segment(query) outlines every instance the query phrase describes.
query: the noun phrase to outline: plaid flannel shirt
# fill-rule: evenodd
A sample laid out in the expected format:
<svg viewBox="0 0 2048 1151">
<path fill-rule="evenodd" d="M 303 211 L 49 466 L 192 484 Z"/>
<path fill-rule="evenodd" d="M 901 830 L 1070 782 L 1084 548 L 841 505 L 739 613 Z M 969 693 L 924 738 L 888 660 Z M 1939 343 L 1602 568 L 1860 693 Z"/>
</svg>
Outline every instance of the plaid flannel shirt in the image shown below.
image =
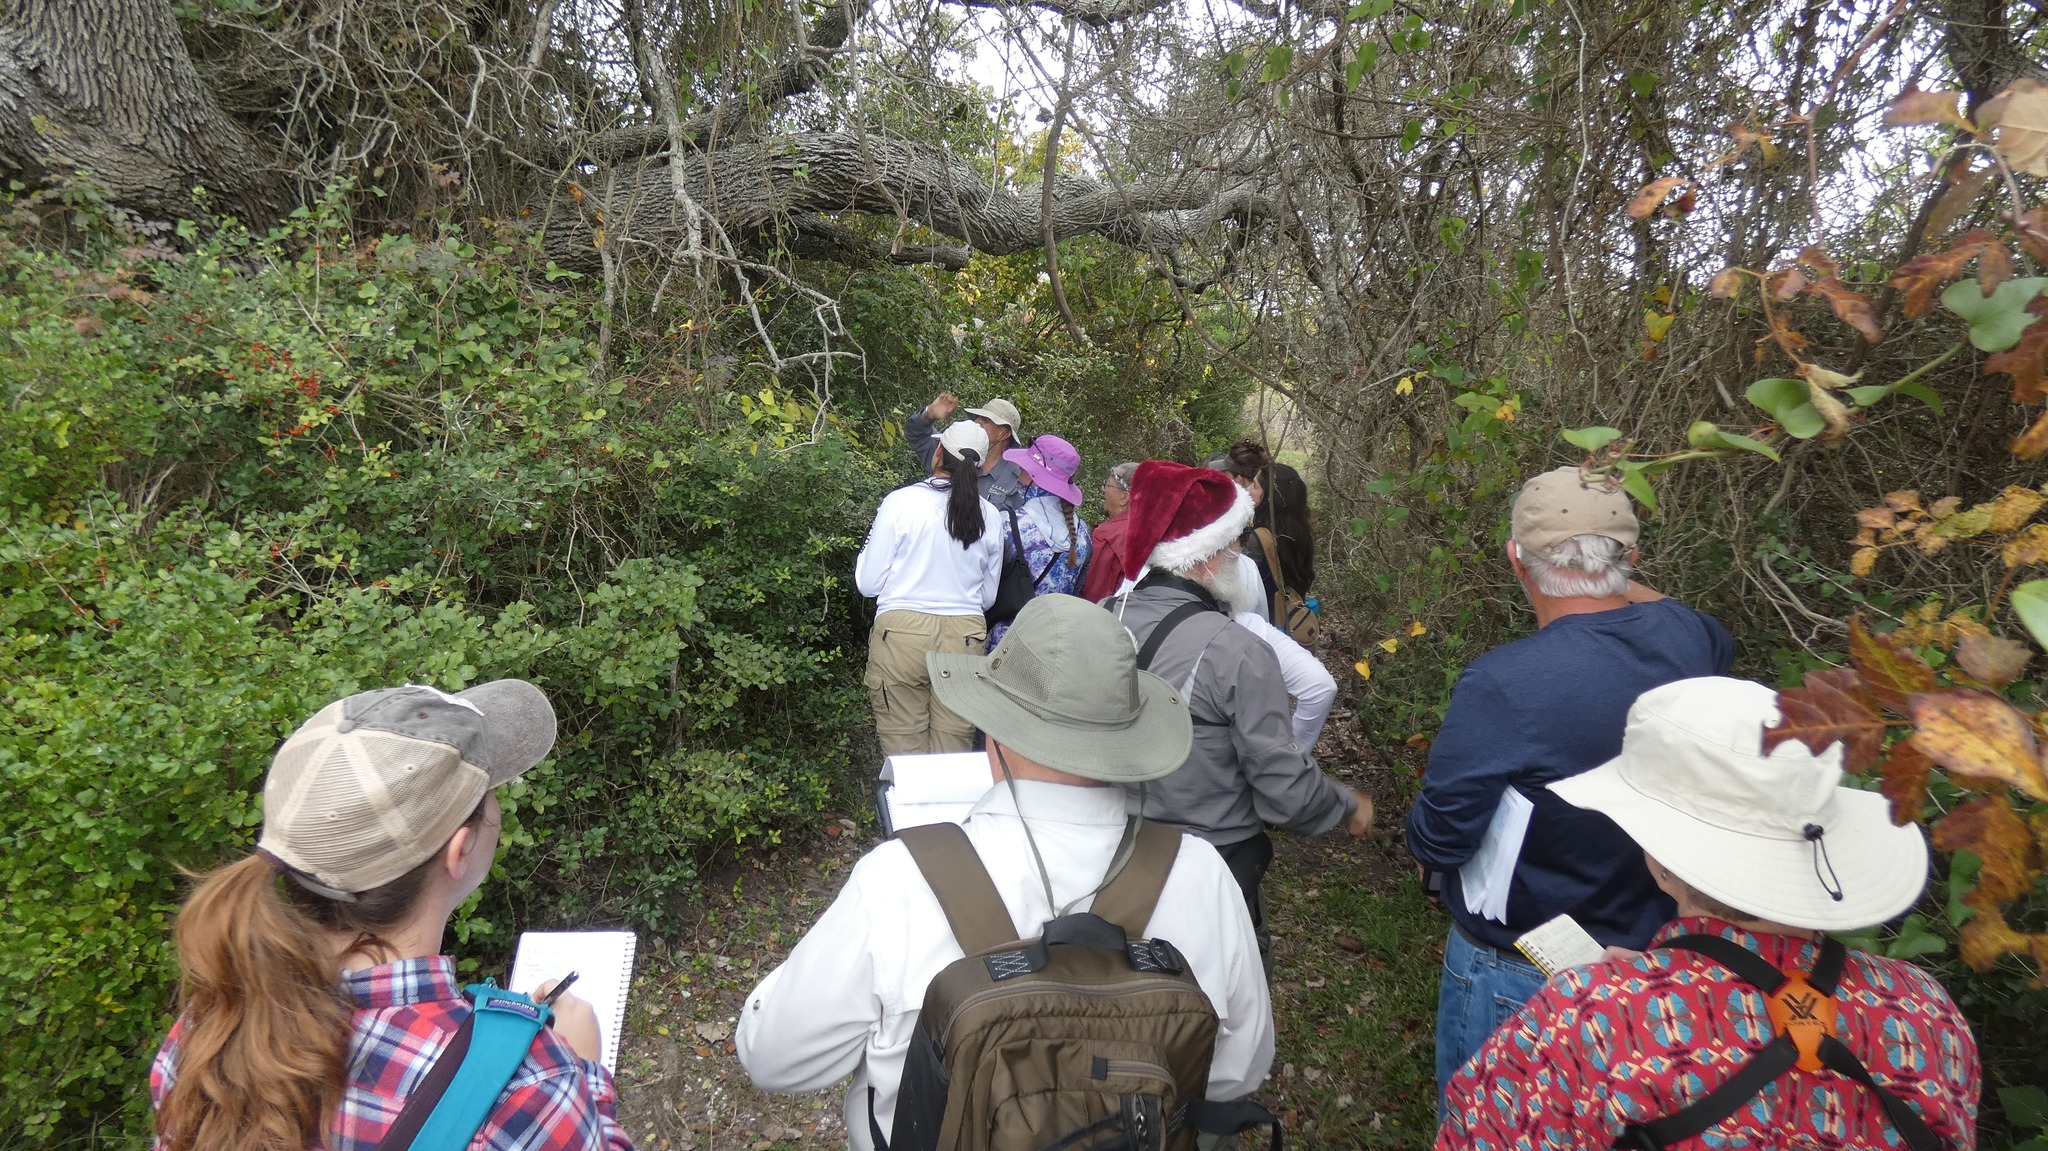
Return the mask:
<svg viewBox="0 0 2048 1151">
<path fill-rule="evenodd" d="M 356 1010 L 347 1061 L 348 1088 L 329 1130 L 328 1151 L 374 1151 L 410 1096 L 472 1010 L 460 991 L 451 958 L 439 956 L 406 960 L 343 973 L 344 992 Z M 598 1062 L 580 1060 L 550 1028 L 542 1030 L 471 1145 L 471 1151 L 631 1151 L 631 1142 L 616 1120 L 616 1098 L 611 1074 Z M 183 1023 L 181 1019 L 166 1039 L 151 1068 L 152 1102 L 159 1107 L 175 1081 Z"/>
</svg>

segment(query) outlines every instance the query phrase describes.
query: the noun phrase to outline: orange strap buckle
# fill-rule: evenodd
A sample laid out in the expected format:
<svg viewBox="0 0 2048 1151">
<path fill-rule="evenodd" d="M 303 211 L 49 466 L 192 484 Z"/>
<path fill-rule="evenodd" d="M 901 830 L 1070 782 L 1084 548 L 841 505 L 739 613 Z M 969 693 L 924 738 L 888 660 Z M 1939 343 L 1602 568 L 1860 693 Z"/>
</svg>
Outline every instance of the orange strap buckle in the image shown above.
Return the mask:
<svg viewBox="0 0 2048 1151">
<path fill-rule="evenodd" d="M 1819 1054 L 1822 1037 L 1838 1035 L 1837 1006 L 1833 997 L 1822 993 L 1808 983 L 1805 973 L 1794 971 L 1785 973 L 1785 982 L 1777 992 L 1767 997 L 1769 1015 L 1777 1033 L 1791 1036 L 1798 1054 L 1797 1067 L 1808 1072 L 1820 1071 L 1824 1065 Z"/>
</svg>

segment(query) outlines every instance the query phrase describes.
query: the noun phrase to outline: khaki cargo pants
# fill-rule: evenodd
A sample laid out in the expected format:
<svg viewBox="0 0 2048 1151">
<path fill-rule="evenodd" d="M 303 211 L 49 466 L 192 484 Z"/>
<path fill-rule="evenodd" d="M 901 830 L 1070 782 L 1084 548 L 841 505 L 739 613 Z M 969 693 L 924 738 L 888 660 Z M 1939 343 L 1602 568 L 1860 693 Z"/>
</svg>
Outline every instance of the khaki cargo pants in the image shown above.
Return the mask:
<svg viewBox="0 0 2048 1151">
<path fill-rule="evenodd" d="M 941 616 L 897 609 L 879 614 L 871 631 L 865 678 L 883 755 L 971 751 L 974 729 L 970 723 L 935 701 L 925 659 L 929 652 L 980 654 L 986 650 L 987 628 L 982 616 Z"/>
</svg>

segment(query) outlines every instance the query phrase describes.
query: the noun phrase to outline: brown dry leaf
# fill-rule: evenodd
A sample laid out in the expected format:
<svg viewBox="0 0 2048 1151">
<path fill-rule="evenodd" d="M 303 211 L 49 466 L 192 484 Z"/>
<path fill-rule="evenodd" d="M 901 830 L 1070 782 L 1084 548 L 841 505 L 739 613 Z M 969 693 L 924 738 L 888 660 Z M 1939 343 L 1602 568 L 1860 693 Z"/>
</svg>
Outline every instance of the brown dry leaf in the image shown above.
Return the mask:
<svg viewBox="0 0 2048 1151">
<path fill-rule="evenodd" d="M 2048 412 L 2044 412 L 2028 430 L 2012 442 L 2010 450 L 2013 455 L 2022 460 L 2030 460 L 2035 459 L 2048 452 Z"/>
<path fill-rule="evenodd" d="M 1937 685 L 1933 670 L 1895 636 L 1870 632 L 1861 615 L 1856 615 L 1850 622 L 1849 653 L 1852 664 L 1876 703 L 1902 716 L 1910 713 L 1910 696 L 1934 690 Z"/>
<path fill-rule="evenodd" d="M 1900 514 L 1926 514 L 1921 495 L 1917 490 L 1900 490 L 1884 494 L 1883 502 L 1886 507 Z"/>
<path fill-rule="evenodd" d="M 2026 717 L 2001 698 L 1983 691 L 1955 689 L 1916 695 L 1911 701 L 1915 745 L 1954 776 L 2000 781 L 2037 799 L 2048 800 L 2048 774 L 2043 771 L 2033 730 Z"/>
<path fill-rule="evenodd" d="M 1961 505 L 1962 498 L 1958 496 L 1943 496 L 1927 509 L 1930 517 L 1938 519 L 1953 515 Z"/>
<path fill-rule="evenodd" d="M 1979 227 L 1964 234 L 1946 251 L 1917 256 L 1899 267 L 1887 284 L 1904 293 L 1903 312 L 1908 319 L 1919 318 L 1932 308 L 1935 292 L 1947 283 L 1959 277 L 1967 264 L 1981 255 L 1985 248 L 1998 244 L 1997 236 Z"/>
<path fill-rule="evenodd" d="M 2016 531 L 2027 524 L 2044 503 L 2048 503 L 2048 496 L 2033 488 L 2009 486 L 1989 505 L 1990 515 L 1987 530 L 1994 533 L 2003 534 Z"/>
<path fill-rule="evenodd" d="M 1653 214 L 1678 186 L 1690 184 L 1690 180 L 1682 176 L 1667 176 L 1648 183 L 1638 190 L 1625 209 L 1625 213 L 1630 220 L 1642 220 Z"/>
<path fill-rule="evenodd" d="M 2031 891 L 2041 861 L 2040 848 L 2027 825 L 2001 796 L 1984 796 L 1957 807 L 1936 824 L 1930 837 L 1934 846 L 1949 853 L 1968 849 L 1983 861 L 1970 905 L 1985 908 L 2014 899 Z"/>
<path fill-rule="evenodd" d="M 1789 301 L 1805 290 L 1809 282 L 1803 272 L 1796 268 L 1775 270 L 1766 277 L 1766 286 L 1773 300 L 1780 302 Z"/>
<path fill-rule="evenodd" d="M 1856 519 L 1859 526 L 1877 531 L 1893 530 L 1896 526 L 1898 517 L 1892 509 L 1885 507 L 1871 507 L 1857 510 Z"/>
<path fill-rule="evenodd" d="M 2023 250 L 2037 261 L 2048 263 L 2048 205 L 2031 209 L 2014 220 L 2015 230 Z"/>
<path fill-rule="evenodd" d="M 1926 784 L 1934 762 L 1908 740 L 1902 740 L 1891 747 L 1878 769 L 1881 780 L 1881 790 L 1891 804 L 1891 818 L 1896 825 L 1902 826 L 1921 819 L 1926 799 Z"/>
<path fill-rule="evenodd" d="M 1953 91 L 1926 91 L 1913 87 L 1893 100 L 1886 110 L 1883 123 L 1893 126 L 1944 124 L 1972 130 L 1972 126 L 1961 114 L 1959 104 L 1962 93 Z"/>
<path fill-rule="evenodd" d="M 1993 294 L 1998 285 L 2011 278 L 2014 270 L 2011 251 L 2002 244 L 1992 244 L 1986 246 L 1980 255 L 1976 279 L 1981 295 L 1988 297 Z"/>
<path fill-rule="evenodd" d="M 2003 545 L 2001 551 L 2003 562 L 2009 570 L 2048 560 L 2048 525 L 2035 524 L 2028 527 Z"/>
<path fill-rule="evenodd" d="M 1973 168 L 1958 174 L 1930 213 L 1927 235 L 1936 237 L 1946 234 L 1955 224 L 1979 199 L 1997 171 L 1995 164 L 1977 168 Z"/>
<path fill-rule="evenodd" d="M 1662 208 L 1662 213 L 1666 218 L 1679 219 L 1695 210 L 1697 206 L 1697 185 L 1690 185 L 1679 197 Z"/>
<path fill-rule="evenodd" d="M 1846 436 L 1850 423 L 1848 407 L 1823 388 L 1809 382 L 1809 401 L 1824 421 L 1825 428 L 1818 438 L 1821 442 L 1830 442 Z"/>
<path fill-rule="evenodd" d="M 1853 668 L 1839 668 L 1806 673 L 1802 688 L 1779 691 L 1780 722 L 1765 728 L 1761 748 L 1766 755 L 1787 740 L 1799 740 L 1818 756 L 1838 742 L 1843 746 L 1843 770 L 1859 774 L 1869 769 L 1878 759 L 1886 726 L 1868 689 Z"/>
<path fill-rule="evenodd" d="M 1833 371 L 1815 363 L 1804 363 L 1799 366 L 1798 373 L 1816 387 L 1830 391 L 1834 391 L 1855 383 L 1860 377 L 1860 372 L 1852 376 Z"/>
<path fill-rule="evenodd" d="M 1836 261 L 1817 245 L 1809 245 L 1801 250 L 1795 258 L 1796 262 L 1812 269 L 1823 279 L 1840 277 L 1840 269 Z"/>
<path fill-rule="evenodd" d="M 1994 908 L 1979 908 L 1978 914 L 1962 925 L 1959 934 L 1959 957 L 1976 971 L 1987 972 L 1992 969 L 2003 955 L 2028 948 L 2028 937 L 2012 929 L 2000 911 Z M 1974 904 L 1967 896 L 1965 902 Z"/>
<path fill-rule="evenodd" d="M 1880 555 L 1879 549 L 1874 546 L 1864 546 L 1856 549 L 1852 554 L 1849 569 L 1853 578 L 1862 579 L 1871 574 Z"/>
<path fill-rule="evenodd" d="M 1993 104 L 1998 107 L 1996 127 L 1993 131 L 1993 145 L 2013 168 L 2038 176 L 2048 176 L 2048 84 L 2034 78 L 2024 78 L 2016 81 L 1987 105 L 1987 118 Z"/>
<path fill-rule="evenodd" d="M 1878 533 L 1873 529 L 1865 527 L 1859 529 L 1852 541 L 1852 546 L 1859 548 L 1875 547 L 1878 542 Z M 1894 531 L 1888 534 L 1898 534 Z"/>
<path fill-rule="evenodd" d="M 1824 297 L 1839 320 L 1858 331 L 1869 344 L 1881 342 L 1884 333 L 1878 321 L 1874 306 L 1868 298 L 1849 288 L 1837 277 L 1830 275 L 1809 285 L 1806 292 Z"/>
<path fill-rule="evenodd" d="M 2033 651 L 2028 645 L 2008 638 L 1987 634 L 1964 637 L 1957 649 L 1957 659 L 1966 672 L 1995 691 L 2017 679 L 2033 656 Z"/>
<path fill-rule="evenodd" d="M 2044 383 L 2044 371 L 2048 371 L 2048 297 L 2038 296 L 2027 305 L 2028 312 L 2038 317 L 2022 330 L 2020 340 L 2010 349 L 1987 357 L 1982 367 L 1986 373 L 2004 373 L 2013 379 L 2013 402 L 2025 404 L 2037 402 L 2048 396 L 2048 383 Z"/>
<path fill-rule="evenodd" d="M 1723 269 L 1712 277 L 1707 288 L 1709 294 L 1717 298 L 1730 299 L 1738 296 L 1742 286 L 1742 272 L 1731 265 Z"/>
<path fill-rule="evenodd" d="M 1769 316 L 1770 337 L 1786 356 L 1796 361 L 1800 359 L 1799 353 L 1808 343 L 1807 339 L 1799 332 L 1791 327 L 1789 318 L 1780 311 Z"/>
</svg>

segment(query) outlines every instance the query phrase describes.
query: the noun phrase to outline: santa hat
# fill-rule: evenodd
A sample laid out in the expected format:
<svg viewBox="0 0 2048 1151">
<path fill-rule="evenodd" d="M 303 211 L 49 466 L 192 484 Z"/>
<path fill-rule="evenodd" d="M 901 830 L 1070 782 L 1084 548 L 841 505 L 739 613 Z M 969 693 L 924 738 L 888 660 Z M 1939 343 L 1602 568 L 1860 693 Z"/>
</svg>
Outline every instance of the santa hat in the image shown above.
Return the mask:
<svg viewBox="0 0 2048 1151">
<path fill-rule="evenodd" d="M 1123 561 L 1125 579 L 1137 579 L 1147 567 L 1168 570 L 1182 569 L 1219 552 L 1238 539 L 1253 517 L 1252 497 L 1223 472 L 1152 459 L 1140 464 L 1131 480 Z"/>
</svg>

